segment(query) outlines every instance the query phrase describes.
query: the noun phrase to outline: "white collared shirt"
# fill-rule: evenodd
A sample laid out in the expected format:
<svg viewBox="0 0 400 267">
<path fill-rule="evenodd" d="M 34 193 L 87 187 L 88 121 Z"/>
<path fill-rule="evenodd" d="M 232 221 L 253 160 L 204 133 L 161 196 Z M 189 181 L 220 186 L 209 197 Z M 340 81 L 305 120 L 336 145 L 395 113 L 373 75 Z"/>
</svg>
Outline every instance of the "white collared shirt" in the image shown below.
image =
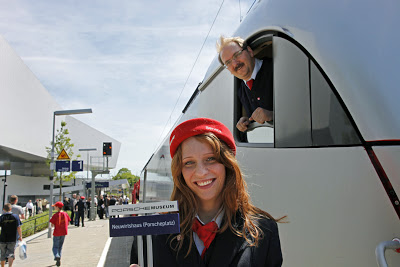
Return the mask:
<svg viewBox="0 0 400 267">
<path fill-rule="evenodd" d="M 246 82 L 252 79 L 255 80 L 256 77 L 263 63 L 263 61 L 259 59 L 255 58 L 255 66 L 253 70 L 253 72 L 251 78 L 246 81 L 247 80 L 243 80 L 247 87 L 248 87 L 247 83 Z"/>
<path fill-rule="evenodd" d="M 199 253 L 201 255 L 203 250 L 205 247 L 203 241 L 198 237 L 197 233 L 193 232 L 193 238 Z M 214 220 L 217 224 L 218 226 L 218 230 L 221 226 L 222 221 L 224 214 L 224 210 L 223 210 L 218 214 L 219 215 L 212 220 L 213 222 Z M 197 214 L 196 217 L 203 225 L 205 225 L 201 220 Z"/>
</svg>

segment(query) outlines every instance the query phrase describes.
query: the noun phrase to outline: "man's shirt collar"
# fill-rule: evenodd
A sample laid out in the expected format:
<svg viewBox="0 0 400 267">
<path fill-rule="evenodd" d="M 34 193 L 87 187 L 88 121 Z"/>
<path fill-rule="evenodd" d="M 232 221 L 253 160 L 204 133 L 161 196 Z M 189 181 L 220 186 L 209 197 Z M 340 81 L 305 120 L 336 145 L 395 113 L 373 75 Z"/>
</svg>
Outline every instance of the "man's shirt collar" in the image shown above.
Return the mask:
<svg viewBox="0 0 400 267">
<path fill-rule="evenodd" d="M 251 78 L 249 80 L 251 80 L 251 79 L 255 80 L 258 73 L 262 65 L 263 61 L 259 59 L 255 58 L 255 66 L 253 70 Z M 248 80 L 244 80 L 242 80 L 245 82 L 245 85 Z"/>
</svg>

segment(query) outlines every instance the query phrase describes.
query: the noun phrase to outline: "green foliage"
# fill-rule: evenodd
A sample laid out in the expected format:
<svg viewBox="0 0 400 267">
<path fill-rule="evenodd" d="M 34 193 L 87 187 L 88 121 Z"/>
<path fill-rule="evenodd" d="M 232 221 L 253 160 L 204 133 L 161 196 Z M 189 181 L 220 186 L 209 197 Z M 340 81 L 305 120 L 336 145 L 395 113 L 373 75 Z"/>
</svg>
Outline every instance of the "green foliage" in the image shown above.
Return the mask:
<svg viewBox="0 0 400 267">
<path fill-rule="evenodd" d="M 68 124 L 62 120 L 61 124 L 61 128 L 57 130 L 55 137 L 54 146 L 55 151 L 54 154 L 54 161 L 57 157 L 62 151 L 64 149 L 72 161 L 74 153 L 72 149 L 74 146 L 69 136 L 69 132 L 66 126 Z M 58 175 L 55 170 L 54 172 L 55 181 L 59 181 L 60 187 L 60 200 L 61 196 L 62 185 L 64 181 L 69 181 L 76 178 L 75 177 L 76 172 L 72 172 L 66 173 L 61 172 Z M 50 166 L 51 158 L 52 142 L 50 142 L 50 147 L 46 147 L 47 154 L 47 158 L 46 163 Z M 77 155 L 76 158 L 80 158 L 80 155 Z"/>
<path fill-rule="evenodd" d="M 113 176 L 112 179 L 115 180 L 123 179 L 127 179 L 129 184 L 130 184 L 130 187 L 133 187 L 136 182 L 139 181 L 140 177 L 132 174 L 130 170 L 126 168 L 122 168 L 118 171 L 117 175 Z"/>
<path fill-rule="evenodd" d="M 32 217 L 27 220 L 23 221 L 23 223 L 21 227 L 22 233 L 23 238 L 31 235 L 35 233 L 43 230 L 47 228 L 48 228 L 48 224 L 49 218 L 48 211 L 41 213 Z"/>
</svg>

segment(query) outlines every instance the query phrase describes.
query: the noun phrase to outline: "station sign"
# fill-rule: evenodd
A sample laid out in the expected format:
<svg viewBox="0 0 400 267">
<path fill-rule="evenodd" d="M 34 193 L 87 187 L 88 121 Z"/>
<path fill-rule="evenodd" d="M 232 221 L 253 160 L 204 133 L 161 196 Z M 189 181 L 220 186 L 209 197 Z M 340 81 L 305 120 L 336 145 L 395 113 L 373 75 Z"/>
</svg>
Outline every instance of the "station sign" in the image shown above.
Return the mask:
<svg viewBox="0 0 400 267">
<path fill-rule="evenodd" d="M 162 202 L 158 202 L 144 203 L 124 205 L 113 205 L 108 207 L 109 215 L 127 215 L 136 214 L 153 213 L 170 212 L 179 211 L 177 201 L 164 201 Z"/>
<path fill-rule="evenodd" d="M 109 187 L 109 182 L 95 182 L 95 188 L 100 188 Z M 91 186 L 92 182 L 88 182 L 86 183 L 86 187 L 87 189 L 91 188 Z"/>
<path fill-rule="evenodd" d="M 83 171 L 83 160 L 79 160 L 81 161 L 72 161 L 72 171 Z"/>
<path fill-rule="evenodd" d="M 69 172 L 70 170 L 70 161 L 56 161 L 56 171 L 59 172 Z"/>
<path fill-rule="evenodd" d="M 71 165 L 71 161 L 59 160 L 57 160 L 56 163 L 56 171 L 59 172 L 63 172 L 78 171 L 82 171 L 83 169 L 83 161 L 72 161 L 72 163 Z"/>
<path fill-rule="evenodd" d="M 171 234 L 180 232 L 180 222 L 178 213 L 172 214 L 165 214 L 145 216 L 124 217 L 120 218 L 109 218 L 109 225 L 110 237 L 130 236 L 145 235 L 150 235 Z"/>
</svg>

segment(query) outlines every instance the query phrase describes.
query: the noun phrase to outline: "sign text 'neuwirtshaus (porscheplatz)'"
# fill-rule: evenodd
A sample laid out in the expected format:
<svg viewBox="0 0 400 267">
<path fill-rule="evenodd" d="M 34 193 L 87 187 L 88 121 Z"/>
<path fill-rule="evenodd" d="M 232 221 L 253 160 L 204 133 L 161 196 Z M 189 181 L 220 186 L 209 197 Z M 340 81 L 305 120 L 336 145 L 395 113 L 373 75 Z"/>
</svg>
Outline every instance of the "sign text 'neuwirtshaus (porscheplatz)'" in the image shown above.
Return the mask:
<svg viewBox="0 0 400 267">
<path fill-rule="evenodd" d="M 110 218 L 110 237 L 126 236 L 149 235 L 170 234 L 175 233 L 179 233 L 180 229 L 179 214 L 175 213 L 176 214 L 165 214 L 145 216 L 128 217 L 118 218 Z"/>
</svg>

